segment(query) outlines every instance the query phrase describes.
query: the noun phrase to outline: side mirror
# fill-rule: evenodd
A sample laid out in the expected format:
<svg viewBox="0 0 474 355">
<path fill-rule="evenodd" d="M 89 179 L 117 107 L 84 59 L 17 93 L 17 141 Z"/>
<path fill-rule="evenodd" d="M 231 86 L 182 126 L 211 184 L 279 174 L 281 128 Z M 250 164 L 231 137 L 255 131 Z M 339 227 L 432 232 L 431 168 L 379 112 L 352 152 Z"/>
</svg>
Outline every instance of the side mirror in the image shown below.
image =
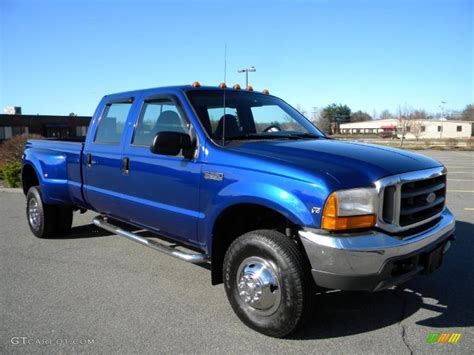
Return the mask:
<svg viewBox="0 0 474 355">
<path fill-rule="evenodd" d="M 151 146 L 150 147 L 150 151 L 155 154 L 158 154 L 174 156 L 178 155 L 181 150 L 183 150 L 183 155 L 187 158 L 193 158 L 188 156 L 193 147 L 193 144 L 190 135 L 184 133 L 168 131 L 163 131 L 158 133 L 155 137 Z"/>
</svg>

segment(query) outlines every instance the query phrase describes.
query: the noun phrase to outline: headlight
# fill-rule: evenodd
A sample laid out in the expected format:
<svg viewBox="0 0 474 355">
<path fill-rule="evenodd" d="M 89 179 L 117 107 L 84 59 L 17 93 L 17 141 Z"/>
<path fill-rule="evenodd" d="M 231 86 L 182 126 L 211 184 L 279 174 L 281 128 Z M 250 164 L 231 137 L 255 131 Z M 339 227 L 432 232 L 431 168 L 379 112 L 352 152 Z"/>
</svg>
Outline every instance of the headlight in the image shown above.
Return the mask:
<svg viewBox="0 0 474 355">
<path fill-rule="evenodd" d="M 326 201 L 323 212 L 321 227 L 328 230 L 345 230 L 361 228 L 368 228 L 374 226 L 376 223 L 377 199 L 377 192 L 375 188 L 355 188 L 357 189 L 344 190 L 333 192 Z"/>
</svg>

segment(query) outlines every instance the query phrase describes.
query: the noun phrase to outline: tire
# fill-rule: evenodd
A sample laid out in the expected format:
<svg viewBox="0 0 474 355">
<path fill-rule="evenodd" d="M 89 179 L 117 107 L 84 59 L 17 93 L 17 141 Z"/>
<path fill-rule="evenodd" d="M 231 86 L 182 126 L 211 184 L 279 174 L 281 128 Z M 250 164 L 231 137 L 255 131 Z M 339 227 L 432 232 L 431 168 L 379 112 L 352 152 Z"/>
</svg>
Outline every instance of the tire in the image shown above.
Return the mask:
<svg viewBox="0 0 474 355">
<path fill-rule="evenodd" d="M 223 265 L 224 285 L 228 299 L 234 311 L 244 324 L 255 330 L 266 335 L 279 338 L 287 336 L 299 328 L 312 314 L 314 299 L 314 283 L 311 278 L 305 257 L 301 252 L 295 242 L 281 233 L 270 230 L 259 230 L 247 233 L 239 237 L 231 244 L 226 253 Z"/>
<path fill-rule="evenodd" d="M 42 198 L 41 189 L 37 186 L 35 186 L 30 188 L 27 194 L 26 213 L 27 220 L 31 231 L 37 238 L 50 238 L 60 234 L 67 233 L 70 229 L 72 224 L 73 212 L 72 208 L 69 207 L 45 204 Z"/>
</svg>

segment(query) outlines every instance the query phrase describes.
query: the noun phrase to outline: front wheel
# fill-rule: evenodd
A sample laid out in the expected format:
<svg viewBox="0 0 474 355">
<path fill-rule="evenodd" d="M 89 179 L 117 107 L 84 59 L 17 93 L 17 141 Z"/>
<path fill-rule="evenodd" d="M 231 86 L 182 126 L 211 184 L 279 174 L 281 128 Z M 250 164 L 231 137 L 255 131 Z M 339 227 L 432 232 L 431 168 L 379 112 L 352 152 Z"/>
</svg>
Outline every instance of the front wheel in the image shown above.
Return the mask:
<svg viewBox="0 0 474 355">
<path fill-rule="evenodd" d="M 295 242 L 279 232 L 268 230 L 260 230 L 247 233 L 236 239 L 229 248 L 225 256 L 223 268 L 224 276 L 224 283 L 228 299 L 234 311 L 247 326 L 264 334 L 274 337 L 284 337 L 296 330 L 311 315 L 314 297 L 312 280 L 306 267 L 305 259 Z"/>
</svg>

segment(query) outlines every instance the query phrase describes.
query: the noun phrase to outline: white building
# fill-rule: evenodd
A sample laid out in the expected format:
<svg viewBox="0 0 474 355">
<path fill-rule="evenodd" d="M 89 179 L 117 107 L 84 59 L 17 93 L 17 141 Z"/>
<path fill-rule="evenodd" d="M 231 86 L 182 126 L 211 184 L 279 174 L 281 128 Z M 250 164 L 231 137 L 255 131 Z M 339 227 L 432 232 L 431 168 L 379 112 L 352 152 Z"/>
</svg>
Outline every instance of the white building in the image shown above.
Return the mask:
<svg viewBox="0 0 474 355">
<path fill-rule="evenodd" d="M 408 139 L 425 138 L 433 139 L 448 138 L 469 138 L 474 136 L 474 122 L 469 121 L 427 120 L 415 120 L 411 121 L 407 121 L 405 137 Z M 345 123 L 340 125 L 340 130 L 342 134 L 373 134 L 378 136 L 391 134 L 400 136 L 403 131 L 401 122 L 397 119 L 383 119 L 379 120 L 375 120 L 359 122 Z"/>
</svg>

